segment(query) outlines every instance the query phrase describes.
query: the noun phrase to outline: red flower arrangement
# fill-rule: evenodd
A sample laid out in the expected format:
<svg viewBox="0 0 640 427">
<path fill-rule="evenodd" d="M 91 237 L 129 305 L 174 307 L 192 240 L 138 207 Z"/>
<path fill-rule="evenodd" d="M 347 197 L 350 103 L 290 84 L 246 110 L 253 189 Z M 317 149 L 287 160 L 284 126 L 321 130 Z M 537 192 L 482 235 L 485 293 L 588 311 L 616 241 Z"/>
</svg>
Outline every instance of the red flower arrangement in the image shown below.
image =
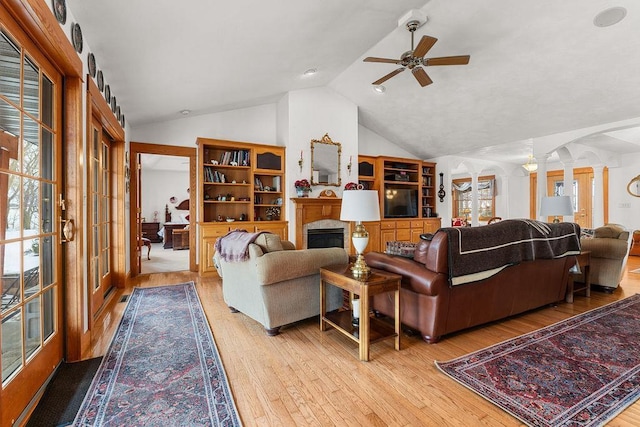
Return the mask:
<svg viewBox="0 0 640 427">
<path fill-rule="evenodd" d="M 345 185 L 344 190 L 356 190 L 364 188 L 361 185 L 354 182 L 350 182 Z"/>
<path fill-rule="evenodd" d="M 301 179 L 303 180 L 299 180 L 295 181 L 294 185 L 297 190 L 300 190 L 311 191 L 311 186 L 308 180 L 306 179 Z"/>
</svg>

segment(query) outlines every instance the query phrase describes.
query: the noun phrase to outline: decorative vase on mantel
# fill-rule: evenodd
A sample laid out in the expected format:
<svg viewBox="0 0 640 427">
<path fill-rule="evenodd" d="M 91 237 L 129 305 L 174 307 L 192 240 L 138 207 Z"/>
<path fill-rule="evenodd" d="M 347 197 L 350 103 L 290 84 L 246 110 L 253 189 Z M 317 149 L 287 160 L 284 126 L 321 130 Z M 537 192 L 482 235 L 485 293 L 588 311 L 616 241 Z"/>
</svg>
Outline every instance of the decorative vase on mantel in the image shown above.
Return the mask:
<svg viewBox="0 0 640 427">
<path fill-rule="evenodd" d="M 300 187 L 301 188 L 296 188 L 298 198 L 299 197 L 309 197 L 309 190 L 308 188 Z"/>
</svg>

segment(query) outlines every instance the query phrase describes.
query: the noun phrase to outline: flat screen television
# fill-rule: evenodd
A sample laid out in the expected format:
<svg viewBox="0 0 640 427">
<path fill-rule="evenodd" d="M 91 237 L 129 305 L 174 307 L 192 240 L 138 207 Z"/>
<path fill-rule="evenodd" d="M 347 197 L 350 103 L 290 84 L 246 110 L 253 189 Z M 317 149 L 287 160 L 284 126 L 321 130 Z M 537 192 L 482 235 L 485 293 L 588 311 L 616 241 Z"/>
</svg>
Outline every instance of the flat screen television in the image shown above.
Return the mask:
<svg viewBox="0 0 640 427">
<path fill-rule="evenodd" d="M 384 197 L 384 218 L 390 218 L 418 217 L 418 189 L 407 189 L 399 188 L 397 189 L 386 189 Z"/>
</svg>

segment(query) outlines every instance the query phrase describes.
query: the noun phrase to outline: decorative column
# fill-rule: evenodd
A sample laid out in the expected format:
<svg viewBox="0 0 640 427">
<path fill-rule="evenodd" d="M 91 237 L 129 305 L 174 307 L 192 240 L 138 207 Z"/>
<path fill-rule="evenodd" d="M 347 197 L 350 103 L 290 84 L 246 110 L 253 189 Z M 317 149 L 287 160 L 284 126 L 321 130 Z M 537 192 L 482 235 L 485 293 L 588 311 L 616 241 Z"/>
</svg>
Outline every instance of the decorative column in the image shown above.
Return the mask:
<svg viewBox="0 0 640 427">
<path fill-rule="evenodd" d="M 577 202 L 574 195 L 573 188 L 574 175 L 573 174 L 573 169 L 574 161 L 567 161 L 563 163 L 564 169 L 564 176 L 563 195 L 571 197 L 572 206 L 577 206 Z M 574 214 L 570 216 L 564 216 L 564 221 L 575 222 L 575 210 Z"/>
<path fill-rule="evenodd" d="M 604 166 L 593 166 L 594 178 L 594 195 L 592 203 L 592 220 L 591 227 L 596 228 L 604 225 L 604 174 L 603 176 Z"/>
<path fill-rule="evenodd" d="M 478 173 L 473 171 L 471 183 L 472 187 L 472 198 L 471 221 L 471 226 L 479 226 L 478 216 L 479 218 L 478 209 Z"/>
<path fill-rule="evenodd" d="M 540 214 L 541 198 L 547 195 L 547 165 L 546 163 L 549 156 L 548 154 L 542 154 L 535 156 L 537 165 L 538 163 L 537 176 L 536 206 L 536 217 L 542 221 L 546 221 L 546 218 L 543 218 Z"/>
</svg>

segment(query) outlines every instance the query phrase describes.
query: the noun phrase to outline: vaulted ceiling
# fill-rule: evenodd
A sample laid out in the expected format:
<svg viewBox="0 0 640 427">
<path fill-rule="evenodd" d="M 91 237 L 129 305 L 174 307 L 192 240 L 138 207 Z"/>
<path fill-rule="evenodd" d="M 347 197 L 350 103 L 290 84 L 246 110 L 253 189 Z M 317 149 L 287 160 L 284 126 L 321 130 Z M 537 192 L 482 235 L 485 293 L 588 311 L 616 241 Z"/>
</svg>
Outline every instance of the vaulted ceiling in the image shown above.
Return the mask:
<svg viewBox="0 0 640 427">
<path fill-rule="evenodd" d="M 530 149 L 523 141 L 552 134 L 640 117 L 640 2 L 633 0 L 486 0 L 480 1 L 458 0 L 302 0 L 222 2 L 192 1 L 184 4 L 170 0 L 66 0 L 78 23 L 131 126 L 181 117 L 181 109 L 203 114 L 274 102 L 288 91 L 325 85 L 359 105 L 359 123 L 423 159 L 463 152 L 482 158 L 494 158 L 500 153 L 514 161 L 524 161 Z M 365 56 L 397 58 L 410 48 L 410 35 L 399 19 L 415 8 L 429 20 L 416 31 L 416 41 L 425 34 L 439 39 L 426 56 L 471 55 L 469 65 L 425 68 L 434 83 L 422 88 L 408 71 L 385 82 L 385 94 L 374 93 L 371 83 L 399 66 L 393 64 L 363 63 Z M 628 131 L 589 141 L 613 152 L 640 152 L 640 134 Z M 626 16 L 618 25 L 597 27 L 593 20 L 600 11 L 617 6 L 626 8 Z M 302 73 L 312 67 L 319 71 L 313 76 L 303 78 Z"/>
</svg>

